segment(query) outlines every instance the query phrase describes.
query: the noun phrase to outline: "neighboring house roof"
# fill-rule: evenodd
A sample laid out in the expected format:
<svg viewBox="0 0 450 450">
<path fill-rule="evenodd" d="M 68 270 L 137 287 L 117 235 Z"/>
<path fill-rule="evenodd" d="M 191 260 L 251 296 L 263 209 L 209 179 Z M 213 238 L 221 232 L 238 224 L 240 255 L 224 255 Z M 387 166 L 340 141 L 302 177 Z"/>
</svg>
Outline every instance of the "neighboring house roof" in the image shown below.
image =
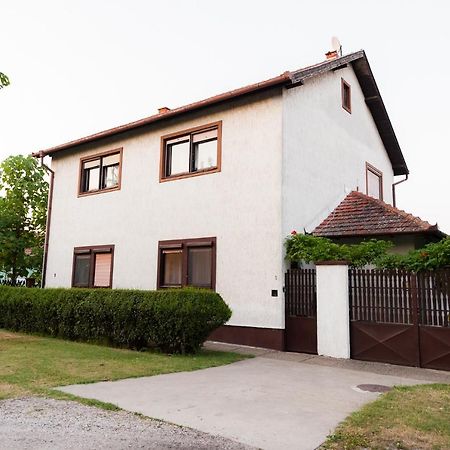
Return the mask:
<svg viewBox="0 0 450 450">
<path fill-rule="evenodd" d="M 137 129 L 146 125 L 178 116 L 193 111 L 228 101 L 233 99 L 279 86 L 291 87 L 301 85 L 308 79 L 346 66 L 351 63 L 364 95 L 366 103 L 369 109 L 392 164 L 394 175 L 408 174 L 409 172 L 391 123 L 364 51 L 361 50 L 335 59 L 327 60 L 315 65 L 291 72 L 286 72 L 274 78 L 240 88 L 171 110 L 164 111 L 146 118 L 113 128 L 54 147 L 36 152 L 34 156 L 54 155 L 58 152 L 77 146 L 120 134 L 124 132 Z"/>
<path fill-rule="evenodd" d="M 400 234 L 430 233 L 443 238 L 446 235 L 438 229 L 437 224 L 433 225 L 386 203 L 357 191 L 352 191 L 345 198 L 323 222 L 313 230 L 312 235 L 331 238 L 344 237 L 367 236 L 374 236 Z"/>
</svg>

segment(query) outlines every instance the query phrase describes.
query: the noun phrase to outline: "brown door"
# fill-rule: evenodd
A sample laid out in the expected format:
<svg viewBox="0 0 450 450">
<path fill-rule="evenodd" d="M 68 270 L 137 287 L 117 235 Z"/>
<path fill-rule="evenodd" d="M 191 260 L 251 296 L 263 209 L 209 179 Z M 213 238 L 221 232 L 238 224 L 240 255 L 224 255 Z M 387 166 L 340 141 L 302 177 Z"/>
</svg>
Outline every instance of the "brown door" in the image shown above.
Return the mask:
<svg viewBox="0 0 450 450">
<path fill-rule="evenodd" d="M 316 307 L 316 271 L 313 269 L 289 269 L 285 275 L 285 347 L 286 351 L 317 354 L 317 330 Z"/>
</svg>

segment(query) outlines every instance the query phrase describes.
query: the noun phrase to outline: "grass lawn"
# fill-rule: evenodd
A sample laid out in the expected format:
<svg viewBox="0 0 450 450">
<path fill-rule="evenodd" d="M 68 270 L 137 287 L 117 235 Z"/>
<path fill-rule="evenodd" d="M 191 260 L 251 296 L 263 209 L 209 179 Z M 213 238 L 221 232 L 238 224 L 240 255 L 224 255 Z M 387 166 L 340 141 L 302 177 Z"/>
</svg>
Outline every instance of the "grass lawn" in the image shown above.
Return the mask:
<svg viewBox="0 0 450 450">
<path fill-rule="evenodd" d="M 395 388 L 351 415 L 339 426 L 322 447 L 326 449 L 427 449 L 450 449 L 450 385 L 438 384 L 433 385 L 405 386 Z"/>
<path fill-rule="evenodd" d="M 141 352 L 68 341 L 9 332 L 0 329 L 0 399 L 31 395 L 44 395 L 56 398 L 75 398 L 51 389 L 52 387 L 64 385 L 153 375 L 184 371 L 189 371 L 228 364 L 246 358 L 246 356 L 233 353 L 206 351 L 202 351 L 198 354 L 185 356 L 177 355 L 172 356 L 150 351 Z M 90 404 L 97 403 L 94 401 L 84 401 Z"/>
</svg>

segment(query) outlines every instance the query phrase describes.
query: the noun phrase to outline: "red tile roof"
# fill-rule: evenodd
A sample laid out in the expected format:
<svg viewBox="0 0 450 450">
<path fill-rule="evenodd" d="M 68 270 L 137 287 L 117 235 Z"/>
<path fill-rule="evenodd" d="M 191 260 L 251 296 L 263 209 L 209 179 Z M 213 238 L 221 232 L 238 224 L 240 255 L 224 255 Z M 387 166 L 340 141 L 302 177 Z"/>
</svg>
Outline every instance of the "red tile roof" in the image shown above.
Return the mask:
<svg viewBox="0 0 450 450">
<path fill-rule="evenodd" d="M 369 64 L 365 52 L 361 50 L 333 59 L 328 59 L 317 64 L 293 71 L 287 71 L 276 77 L 221 94 L 170 110 L 162 107 L 159 113 L 136 121 L 106 130 L 50 148 L 34 152 L 32 156 L 41 157 L 48 155 L 53 156 L 59 152 L 82 145 L 118 135 L 125 132 L 138 129 L 151 124 L 159 122 L 207 107 L 229 101 L 233 99 L 272 88 L 285 86 L 290 87 L 299 86 L 309 79 L 337 69 L 351 65 L 357 77 L 365 98 L 366 103 L 371 113 L 390 160 L 395 175 L 409 174 L 409 171 L 404 158 Z"/>
<path fill-rule="evenodd" d="M 384 202 L 366 195 L 360 192 L 352 191 L 321 224 L 314 229 L 312 234 L 317 236 L 330 237 L 372 236 L 381 235 L 416 233 L 434 233 L 441 237 L 445 235 L 438 228 L 437 224 L 433 225 Z"/>
</svg>

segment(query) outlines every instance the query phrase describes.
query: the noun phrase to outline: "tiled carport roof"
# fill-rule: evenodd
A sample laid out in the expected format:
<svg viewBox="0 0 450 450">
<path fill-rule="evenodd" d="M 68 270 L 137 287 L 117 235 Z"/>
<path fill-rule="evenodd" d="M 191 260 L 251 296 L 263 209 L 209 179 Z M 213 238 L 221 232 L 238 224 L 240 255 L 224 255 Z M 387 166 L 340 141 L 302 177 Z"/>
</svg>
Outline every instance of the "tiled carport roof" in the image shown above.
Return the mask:
<svg viewBox="0 0 450 450">
<path fill-rule="evenodd" d="M 407 213 L 380 200 L 376 199 L 357 191 L 352 191 L 345 198 L 323 222 L 313 230 L 312 234 L 318 236 L 331 238 L 336 237 L 373 236 L 400 234 L 431 233 L 443 238 L 446 234 L 439 230 L 437 224 L 433 225 L 426 221 Z"/>
</svg>

